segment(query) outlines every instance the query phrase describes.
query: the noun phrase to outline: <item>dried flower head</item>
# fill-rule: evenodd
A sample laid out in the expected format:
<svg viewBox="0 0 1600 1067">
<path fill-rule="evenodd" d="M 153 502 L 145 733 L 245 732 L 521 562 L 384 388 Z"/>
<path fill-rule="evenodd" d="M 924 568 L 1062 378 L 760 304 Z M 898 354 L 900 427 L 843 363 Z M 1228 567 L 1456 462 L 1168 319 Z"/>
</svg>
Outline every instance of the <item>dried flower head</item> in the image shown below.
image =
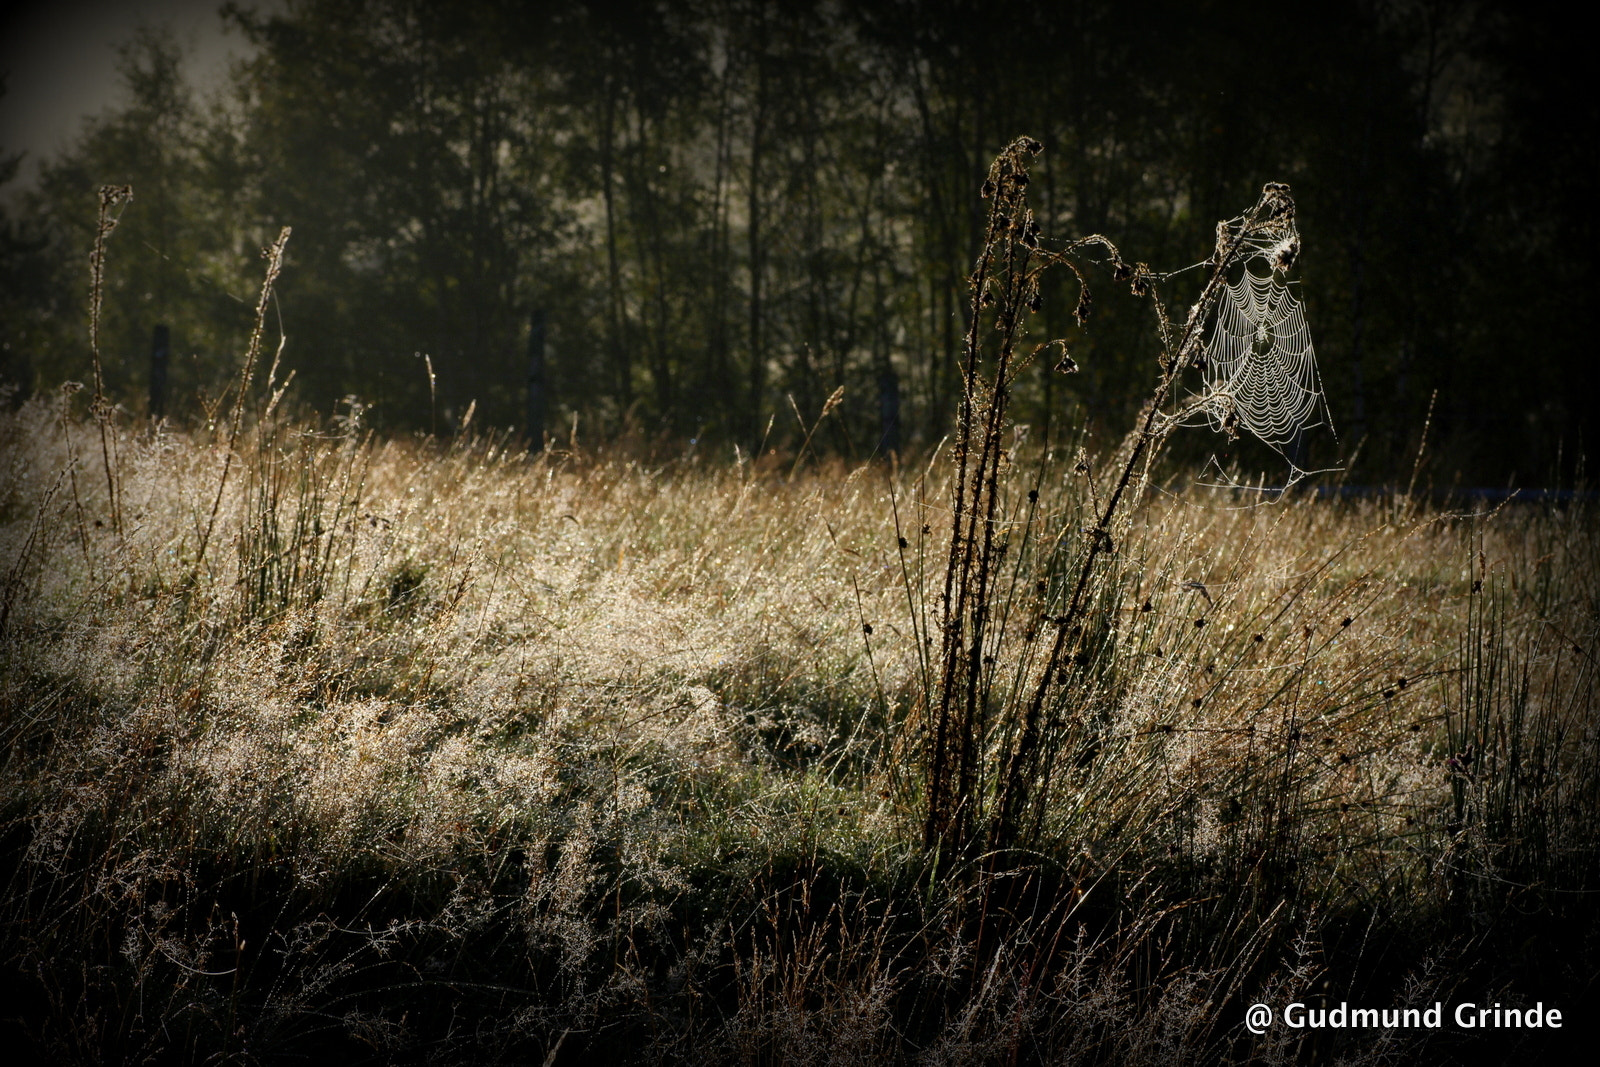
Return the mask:
<svg viewBox="0 0 1600 1067">
<path fill-rule="evenodd" d="M 1296 262 L 1300 249 L 1300 244 L 1298 236 L 1292 234 L 1278 243 L 1272 250 L 1269 257 L 1274 270 L 1280 272 L 1288 272 Z"/>
</svg>

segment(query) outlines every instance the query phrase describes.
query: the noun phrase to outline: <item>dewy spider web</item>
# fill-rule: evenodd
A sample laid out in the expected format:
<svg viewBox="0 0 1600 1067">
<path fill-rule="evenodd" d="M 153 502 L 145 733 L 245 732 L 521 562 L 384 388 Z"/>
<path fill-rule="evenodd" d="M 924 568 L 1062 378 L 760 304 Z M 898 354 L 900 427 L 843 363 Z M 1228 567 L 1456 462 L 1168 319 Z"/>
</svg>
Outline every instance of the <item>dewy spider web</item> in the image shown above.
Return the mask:
<svg viewBox="0 0 1600 1067">
<path fill-rule="evenodd" d="M 1229 432 L 1239 425 L 1279 451 L 1293 442 L 1304 429 L 1321 423 L 1313 421 L 1324 400 L 1312 344 L 1301 304 L 1273 274 L 1257 275 L 1249 266 L 1266 258 L 1259 255 L 1247 263 L 1239 280 L 1226 286 L 1207 345 L 1205 371 L 1207 391 L 1212 401 L 1204 406 L 1214 430 Z"/>
</svg>

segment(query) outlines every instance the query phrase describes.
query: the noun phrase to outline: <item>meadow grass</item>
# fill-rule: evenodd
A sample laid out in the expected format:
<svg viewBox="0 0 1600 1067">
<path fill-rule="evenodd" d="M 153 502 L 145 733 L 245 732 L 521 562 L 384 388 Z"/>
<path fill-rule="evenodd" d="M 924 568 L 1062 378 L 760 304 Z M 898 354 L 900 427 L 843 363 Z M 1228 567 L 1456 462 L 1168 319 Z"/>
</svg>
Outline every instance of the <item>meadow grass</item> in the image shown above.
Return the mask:
<svg viewBox="0 0 1600 1067">
<path fill-rule="evenodd" d="M 1244 1004 L 1297 998 L 1395 1006 L 1464 997 L 1593 1003 L 1600 863 L 1600 743 L 1593 711 L 1600 584 L 1591 504 L 1443 510 L 1404 496 L 1341 502 L 1299 491 L 1265 507 L 1229 491 L 1159 488 L 1127 518 L 1097 580 L 1092 631 L 1042 760 L 1050 785 L 1025 850 L 929 855 L 926 756 L 953 465 L 946 454 L 902 464 L 646 455 L 624 447 L 537 452 L 496 437 L 381 439 L 342 419 L 131 431 L 62 392 L 0 416 L 3 895 L 0 905 L 8 1032 L 58 1062 L 267 1060 L 328 1052 L 371 1061 L 827 1063 L 1385 1061 L 1419 1052 L 1464 1056 L 1547 1035 L 1275 1031 L 1255 1038 L 1240 1026 Z M 1044 549 L 1094 523 L 1096 488 L 1065 451 L 1010 454 L 992 476 L 1001 517 L 1023 515 Z M 1026 663 L 1036 572 L 1019 568 L 996 595 L 995 662 Z M 112 435 L 101 480 L 83 448 L 101 429 Z"/>
<path fill-rule="evenodd" d="M 1246 1031 L 1244 1005 L 1347 1001 L 1371 1008 L 1543 1000 L 1575 1019 L 1596 1002 L 1600 744 L 1593 713 L 1600 595 L 1591 503 L 1440 510 L 1406 493 L 1354 502 L 1169 485 L 1154 477 L 1166 435 L 1201 415 L 1232 431 L 1225 392 L 1166 401 L 1202 358 L 1201 328 L 1232 267 L 1267 248 L 1285 271 L 1300 248 L 1287 187 L 1269 184 L 1253 209 L 1221 225 L 1202 295 L 1182 323 L 1168 320 L 1159 276 L 1096 234 L 1049 251 L 1026 204 L 1026 162 L 1040 146 L 1023 137 L 994 162 L 986 243 L 974 274 L 958 427 L 951 445 L 917 461 L 849 464 L 797 454 L 661 457 L 629 445 L 530 451 L 506 437 L 376 438 L 356 401 L 328 421 L 286 418 L 277 356 L 252 389 L 287 228 L 275 243 L 233 399 L 190 430 L 123 427 L 97 380 L 86 414 L 71 387 L 0 414 L 0 737 L 1 965 L 8 1039 L 54 1062 L 349 1060 L 376 1062 L 1098 1063 L 1359 1062 L 1521 1055 L 1556 1032 Z M 1026 447 L 1005 416 L 1013 375 L 1048 346 L 1020 347 L 1046 267 L 1074 271 L 1080 323 L 1092 307 L 1078 255 L 1092 249 L 1157 310 L 1161 354 L 1155 392 L 1120 451 Z M 90 319 L 97 323 L 104 243 L 127 190 L 103 192 Z"/>
</svg>

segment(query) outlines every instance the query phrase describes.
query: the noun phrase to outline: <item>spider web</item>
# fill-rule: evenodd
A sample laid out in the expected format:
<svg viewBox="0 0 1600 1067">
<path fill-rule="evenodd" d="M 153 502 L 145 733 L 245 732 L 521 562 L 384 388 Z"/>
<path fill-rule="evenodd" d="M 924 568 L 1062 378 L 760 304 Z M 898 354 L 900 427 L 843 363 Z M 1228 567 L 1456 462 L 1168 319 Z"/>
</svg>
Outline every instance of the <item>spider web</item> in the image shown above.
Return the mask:
<svg viewBox="0 0 1600 1067">
<path fill-rule="evenodd" d="M 1293 443 L 1303 430 L 1321 423 L 1318 409 L 1325 410 L 1325 401 L 1302 305 L 1274 274 L 1256 275 L 1247 263 L 1239 281 L 1226 285 L 1206 348 L 1205 378 L 1210 401 L 1204 408 L 1214 430 L 1232 433 L 1239 425 L 1278 451 Z"/>
</svg>

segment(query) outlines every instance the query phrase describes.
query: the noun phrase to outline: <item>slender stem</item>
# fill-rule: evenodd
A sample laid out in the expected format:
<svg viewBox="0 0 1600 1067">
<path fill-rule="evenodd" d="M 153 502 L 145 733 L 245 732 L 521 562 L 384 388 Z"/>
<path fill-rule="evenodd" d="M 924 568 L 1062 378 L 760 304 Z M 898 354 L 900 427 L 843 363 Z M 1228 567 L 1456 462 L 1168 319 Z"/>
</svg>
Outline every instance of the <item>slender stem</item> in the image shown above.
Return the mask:
<svg viewBox="0 0 1600 1067">
<path fill-rule="evenodd" d="M 110 426 L 111 404 L 106 400 L 100 350 L 100 321 L 102 307 L 106 240 L 119 221 L 120 213 L 112 215 L 113 209 L 122 207 L 132 200 L 131 185 L 104 185 L 99 190 L 99 205 L 95 241 L 91 257 L 90 345 L 93 365 L 95 389 L 92 408 L 99 427 L 102 449 L 103 464 L 108 490 L 108 500 L 113 530 L 120 536 L 122 532 L 121 514 L 114 471 Z"/>
<path fill-rule="evenodd" d="M 263 253 L 268 262 L 267 270 L 257 305 L 254 325 L 241 372 L 241 379 L 232 414 L 229 438 L 223 466 L 207 525 L 197 551 L 194 566 L 197 572 L 202 564 L 214 530 L 232 463 L 246 399 L 253 375 L 253 370 L 260 353 L 266 314 L 273 286 L 281 270 L 284 251 L 292 229 L 284 225 L 275 243 Z"/>
</svg>

